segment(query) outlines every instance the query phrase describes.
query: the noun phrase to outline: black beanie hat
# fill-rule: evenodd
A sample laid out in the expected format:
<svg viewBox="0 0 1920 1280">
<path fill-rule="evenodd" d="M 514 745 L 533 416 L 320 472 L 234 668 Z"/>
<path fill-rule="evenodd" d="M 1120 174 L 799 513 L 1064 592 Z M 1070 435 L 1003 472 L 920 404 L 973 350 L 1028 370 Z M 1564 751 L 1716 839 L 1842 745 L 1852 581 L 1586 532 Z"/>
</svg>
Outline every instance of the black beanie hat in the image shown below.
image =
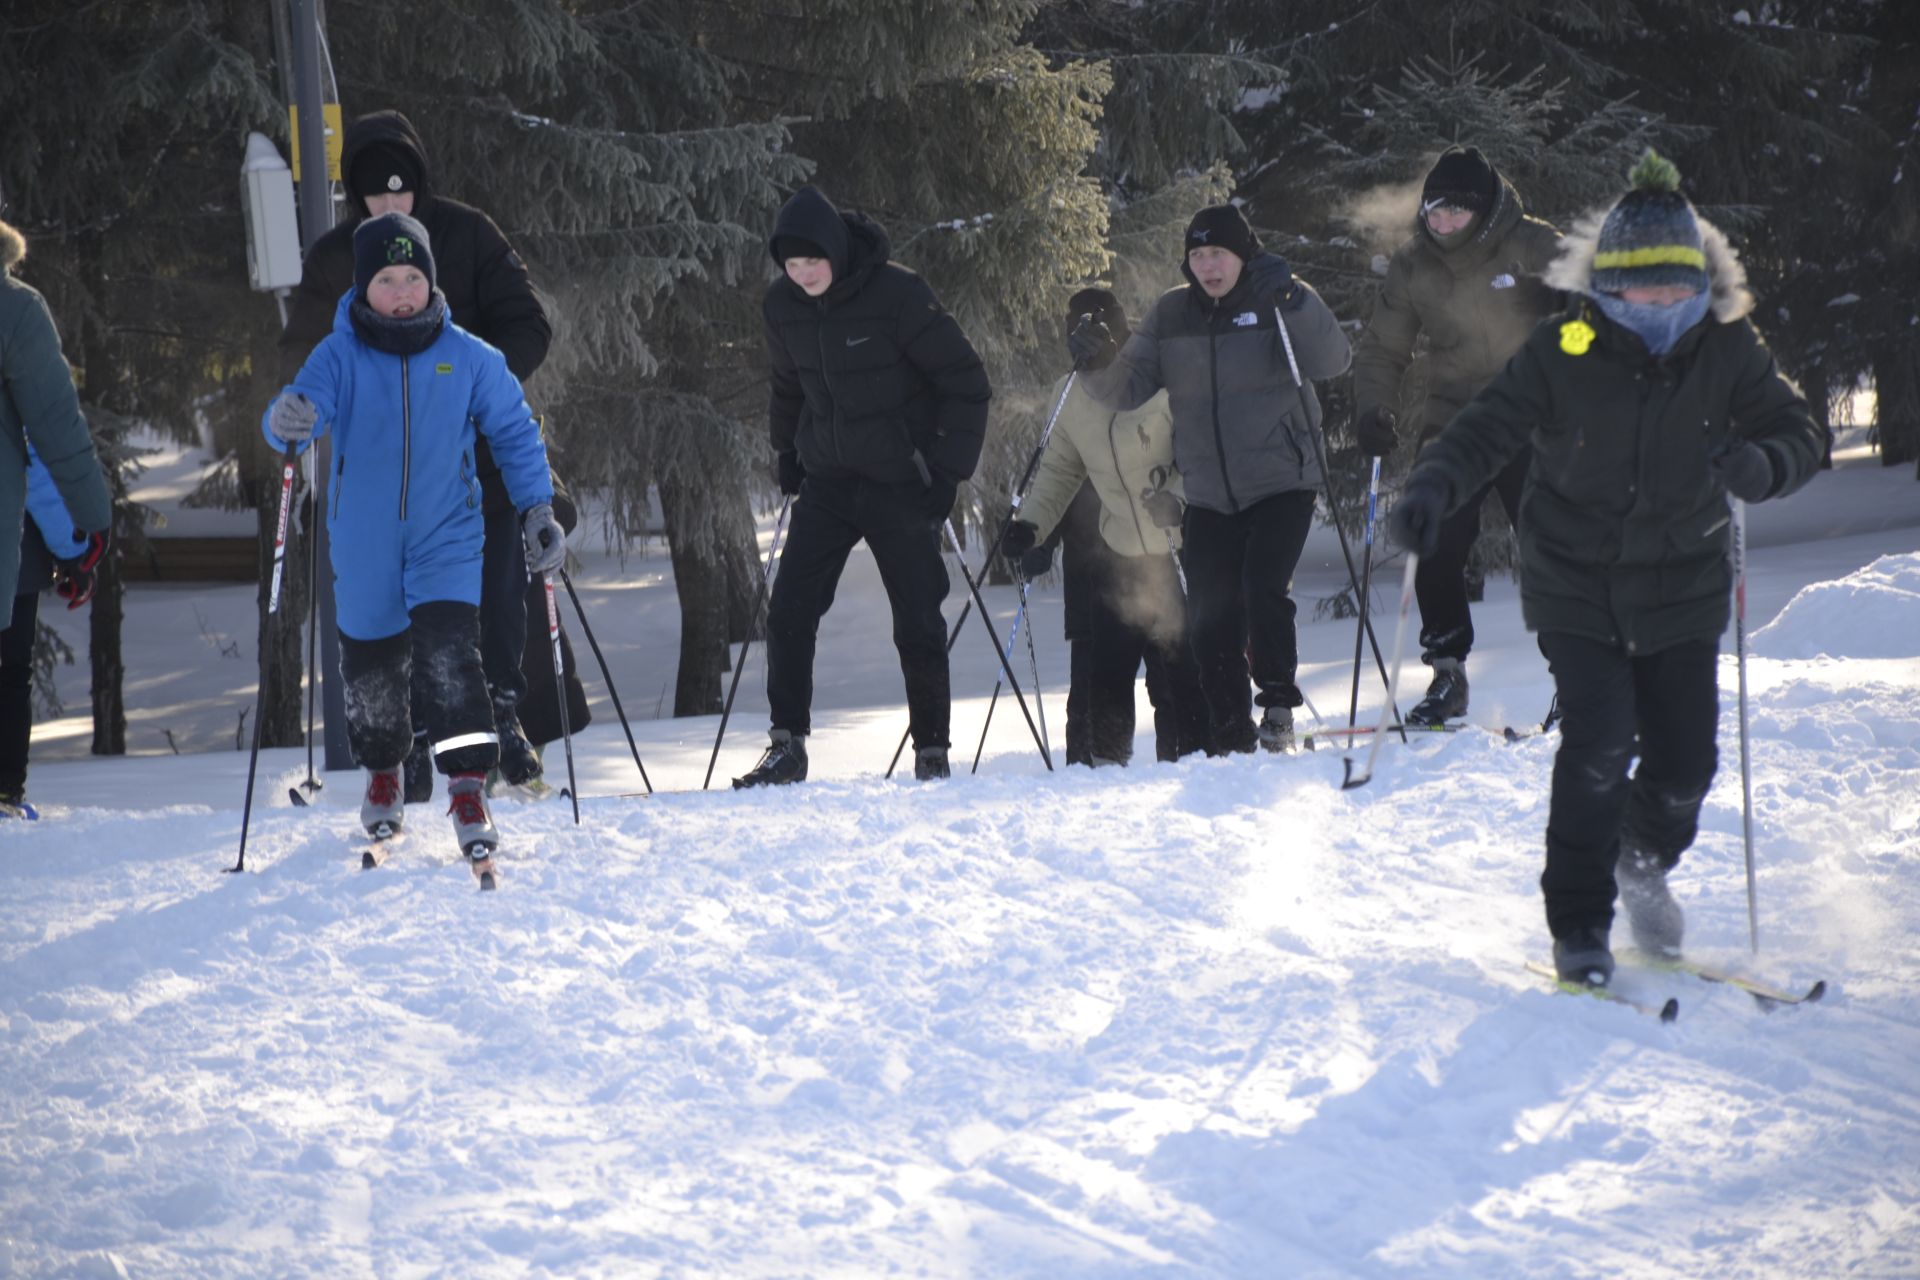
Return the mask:
<svg viewBox="0 0 1920 1280">
<path fill-rule="evenodd" d="M 824 259 L 829 259 L 830 255 L 824 247 L 804 237 L 792 235 L 777 235 L 772 238 L 770 247 L 772 255 L 778 263 L 784 267 L 786 260 L 793 257 L 806 257 Z"/>
<path fill-rule="evenodd" d="M 410 216 L 395 211 L 361 222 L 353 234 L 356 294 L 366 302 L 368 285 L 382 268 L 396 264 L 413 265 L 424 273 L 430 292 L 436 285 L 436 274 L 428 233 L 422 224 Z"/>
<path fill-rule="evenodd" d="M 354 157 L 348 177 L 351 191 L 363 201 L 370 196 L 420 191 L 422 174 L 418 159 L 407 147 L 388 141 L 375 141 L 362 148 Z"/>
<path fill-rule="evenodd" d="M 1189 253 L 1198 248 L 1209 246 L 1224 248 L 1234 253 L 1244 261 L 1249 261 L 1260 253 L 1260 245 L 1245 217 L 1236 206 L 1223 204 L 1204 208 L 1194 215 L 1186 231 L 1184 252 Z"/>
<path fill-rule="evenodd" d="M 1421 199 L 1422 214 L 1438 205 L 1450 205 L 1483 215 L 1492 209 L 1498 194 L 1498 178 L 1492 166 L 1477 148 L 1455 146 L 1444 152 L 1426 177 Z"/>
</svg>

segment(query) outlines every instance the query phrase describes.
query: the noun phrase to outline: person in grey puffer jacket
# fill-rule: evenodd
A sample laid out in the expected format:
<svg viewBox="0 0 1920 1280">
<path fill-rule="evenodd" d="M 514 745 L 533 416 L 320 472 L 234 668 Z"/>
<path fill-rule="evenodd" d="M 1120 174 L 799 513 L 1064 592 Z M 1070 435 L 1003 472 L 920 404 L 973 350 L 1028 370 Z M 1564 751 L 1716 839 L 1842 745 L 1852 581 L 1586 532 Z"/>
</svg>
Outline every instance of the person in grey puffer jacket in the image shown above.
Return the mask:
<svg viewBox="0 0 1920 1280">
<path fill-rule="evenodd" d="M 1230 204 L 1197 212 L 1186 232 L 1185 284 L 1163 294 L 1106 367 L 1086 373 L 1087 391 L 1110 408 L 1134 410 L 1164 388 L 1172 412 L 1174 457 L 1188 503 L 1183 525 L 1192 646 L 1208 708 L 1215 753 L 1282 750 L 1292 742 L 1292 709 L 1304 701 L 1295 681 L 1298 659 L 1290 581 L 1311 525 L 1316 491 L 1323 482 L 1314 436 L 1323 413 L 1311 383 L 1346 371 L 1352 351 L 1331 310 L 1276 254 L 1264 253 L 1242 213 Z M 1082 367 L 1096 364 L 1117 345 L 1109 329 L 1096 319 L 1077 326 L 1069 346 Z M 1256 729 L 1249 706 L 1249 640 L 1256 702 L 1265 712 Z"/>
</svg>

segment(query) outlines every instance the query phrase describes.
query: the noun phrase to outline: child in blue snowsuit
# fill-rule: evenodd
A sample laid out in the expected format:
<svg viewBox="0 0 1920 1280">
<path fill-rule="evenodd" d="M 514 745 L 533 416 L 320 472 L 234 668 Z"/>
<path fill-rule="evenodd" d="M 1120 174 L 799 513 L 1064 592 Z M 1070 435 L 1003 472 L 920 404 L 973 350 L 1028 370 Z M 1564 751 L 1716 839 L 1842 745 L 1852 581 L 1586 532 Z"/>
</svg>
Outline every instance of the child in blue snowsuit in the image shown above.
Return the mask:
<svg viewBox="0 0 1920 1280">
<path fill-rule="evenodd" d="M 361 820 L 376 838 L 397 833 L 403 822 L 402 765 L 412 744 L 408 685 L 416 663 L 426 671 L 424 714 L 437 769 L 447 775 L 456 837 L 479 875 L 499 842 L 484 798 L 484 776 L 498 759 L 498 742 L 479 651 L 478 621 L 484 524 L 473 458 L 477 430 L 486 438 L 522 520 L 529 573 L 550 573 L 564 564 L 565 535 L 554 518 L 547 454 L 522 391 L 499 351 L 452 323 L 435 281 L 431 248 L 425 227 L 407 215 L 391 213 L 362 222 L 354 235 L 355 287 L 337 305 L 335 325 L 263 417 L 263 429 L 273 444 L 302 446 L 331 427 L 335 437 L 328 522 L 350 746 L 369 774 Z"/>
</svg>

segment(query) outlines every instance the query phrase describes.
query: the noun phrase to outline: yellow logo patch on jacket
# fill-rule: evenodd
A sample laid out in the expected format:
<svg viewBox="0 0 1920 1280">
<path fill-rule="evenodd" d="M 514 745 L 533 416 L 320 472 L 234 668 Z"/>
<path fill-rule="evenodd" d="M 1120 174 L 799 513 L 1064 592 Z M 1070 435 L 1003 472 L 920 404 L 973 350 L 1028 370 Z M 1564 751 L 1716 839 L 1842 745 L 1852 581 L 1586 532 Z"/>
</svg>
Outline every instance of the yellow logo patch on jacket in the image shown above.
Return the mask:
<svg viewBox="0 0 1920 1280">
<path fill-rule="evenodd" d="M 1560 347 L 1566 353 L 1573 356 L 1580 356 L 1586 353 L 1597 335 L 1595 330 L 1583 320 L 1577 319 L 1564 323 L 1560 328 Z"/>
<path fill-rule="evenodd" d="M 453 371 L 453 364 L 443 362 L 436 364 L 435 371 L 437 375 L 450 375 Z"/>
</svg>

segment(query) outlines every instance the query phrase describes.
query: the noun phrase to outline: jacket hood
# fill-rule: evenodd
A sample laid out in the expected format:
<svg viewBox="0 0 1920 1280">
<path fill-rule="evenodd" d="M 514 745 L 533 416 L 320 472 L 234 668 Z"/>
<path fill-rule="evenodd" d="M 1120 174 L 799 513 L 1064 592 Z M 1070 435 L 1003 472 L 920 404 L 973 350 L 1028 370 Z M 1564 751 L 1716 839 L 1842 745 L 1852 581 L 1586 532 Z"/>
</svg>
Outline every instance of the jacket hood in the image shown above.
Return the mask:
<svg viewBox="0 0 1920 1280">
<path fill-rule="evenodd" d="M 5 273 L 25 258 L 27 245 L 24 237 L 13 226 L 0 220 L 0 273 Z"/>
<path fill-rule="evenodd" d="M 412 213 L 415 219 L 423 219 L 432 199 L 431 170 L 421 138 L 406 116 L 396 110 L 382 110 L 358 117 L 347 127 L 340 164 L 340 173 L 349 175 L 360 152 L 375 143 L 384 143 L 409 152 L 416 161 L 421 175 Z M 361 196 L 346 182 L 348 202 L 356 220 L 367 218 L 369 212 Z"/>
<path fill-rule="evenodd" d="M 816 187 L 807 185 L 800 188 L 780 209 L 773 232 L 768 240 L 768 248 L 777 265 L 782 262 L 774 246 L 779 239 L 790 237 L 807 241 L 824 249 L 831 265 L 835 282 L 844 279 L 848 272 L 849 256 L 849 227 L 840 210 Z"/>
<path fill-rule="evenodd" d="M 1756 302 L 1748 287 L 1745 269 L 1724 233 L 1696 212 L 1710 283 L 1710 313 L 1719 323 L 1729 323 L 1749 316 Z M 1578 219 L 1564 237 L 1561 251 L 1542 277 L 1548 286 L 1572 294 L 1592 295 L 1591 279 L 1601 228 L 1613 205 L 1591 212 Z"/>
<path fill-rule="evenodd" d="M 782 207 L 767 245 L 772 256 L 774 241 L 785 235 L 807 240 L 825 249 L 835 274 L 825 297 L 836 300 L 859 289 L 873 269 L 889 261 L 892 242 L 882 226 L 863 213 L 838 210 L 817 188 L 804 186 Z"/>
</svg>

